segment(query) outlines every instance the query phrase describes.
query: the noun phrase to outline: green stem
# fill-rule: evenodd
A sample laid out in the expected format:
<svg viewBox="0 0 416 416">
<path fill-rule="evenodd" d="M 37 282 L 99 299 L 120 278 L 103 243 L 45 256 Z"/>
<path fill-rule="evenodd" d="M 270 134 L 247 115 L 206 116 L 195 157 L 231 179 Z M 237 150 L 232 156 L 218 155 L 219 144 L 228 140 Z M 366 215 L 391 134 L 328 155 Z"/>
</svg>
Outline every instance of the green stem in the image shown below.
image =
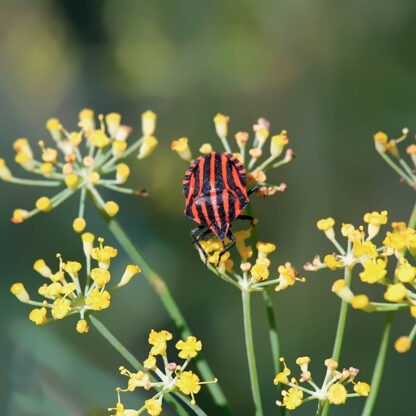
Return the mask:
<svg viewBox="0 0 416 416">
<path fill-rule="evenodd" d="M 331 358 L 338 362 L 340 357 L 344 335 L 349 304 L 342 300 L 340 310 L 338 321 L 336 334 L 332 353 Z M 350 268 L 346 267 L 344 271 L 344 278 L 347 286 L 349 287 L 351 279 L 352 272 Z M 328 402 L 326 402 L 323 409 L 322 413 L 317 413 L 317 415 L 327 416 L 329 413 L 330 406 Z M 327 373 L 327 375 L 323 383 L 326 384 L 331 373 Z"/>
<path fill-rule="evenodd" d="M 6 180 L 6 182 L 8 182 L 21 185 L 36 186 L 54 187 L 62 185 L 62 181 L 41 180 L 24 179 L 22 178 L 12 177 Z"/>
<path fill-rule="evenodd" d="M 372 414 L 378 394 L 378 391 L 380 386 L 384 368 L 388 347 L 389 340 L 391 331 L 392 321 L 393 316 L 394 312 L 388 312 L 386 315 L 385 323 L 380 345 L 371 381 L 371 391 L 366 401 L 362 414 L 362 416 L 369 416 Z"/>
<path fill-rule="evenodd" d="M 129 364 L 137 370 L 146 371 L 142 365 L 118 340 L 107 328 L 102 322 L 93 315 L 89 315 L 89 320 L 102 336 L 112 345 Z M 177 411 L 179 415 L 186 416 L 189 414 L 176 399 L 169 394 L 163 396 L 167 402 Z M 205 415 L 205 413 L 199 413 L 195 411 L 196 414 L 201 415 Z"/>
<path fill-rule="evenodd" d="M 121 226 L 114 218 L 110 218 L 105 212 L 103 208 L 103 202 L 100 196 L 93 186 L 90 191 L 95 203 L 113 235 L 134 263 L 140 265 L 143 274 L 154 290 L 159 297 L 169 315 L 183 338 L 185 339 L 192 334 L 186 321 L 162 277 L 157 274 L 145 260 L 139 251 L 130 240 Z M 207 385 L 210 393 L 221 414 L 228 415 L 232 415 L 226 398 L 219 384 L 215 383 Z M 196 358 L 196 365 L 204 381 L 210 381 L 216 378 L 204 358 L 199 354 Z"/>
<path fill-rule="evenodd" d="M 262 293 L 265 305 L 269 327 L 269 336 L 272 355 L 273 364 L 274 368 L 274 372 L 277 373 L 280 371 L 280 347 L 276 321 L 274 311 L 272 300 L 268 292 L 265 289 Z"/>
<path fill-rule="evenodd" d="M 250 297 L 250 293 L 246 290 L 242 290 L 243 317 L 244 321 L 245 338 L 247 353 L 247 355 L 250 377 L 252 394 L 255 408 L 255 416 L 263 416 L 263 412 L 262 407 L 260 390 L 255 356 L 253 336 L 252 327 L 251 316 Z"/>
</svg>

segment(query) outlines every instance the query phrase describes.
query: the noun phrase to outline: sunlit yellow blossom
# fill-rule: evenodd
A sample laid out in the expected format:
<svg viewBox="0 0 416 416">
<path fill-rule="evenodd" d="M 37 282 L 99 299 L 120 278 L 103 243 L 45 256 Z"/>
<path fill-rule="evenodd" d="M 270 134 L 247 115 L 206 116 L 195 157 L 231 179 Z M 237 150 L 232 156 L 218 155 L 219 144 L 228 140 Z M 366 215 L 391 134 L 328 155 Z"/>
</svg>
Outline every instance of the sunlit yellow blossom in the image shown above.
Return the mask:
<svg viewBox="0 0 416 416">
<path fill-rule="evenodd" d="M 154 133 L 156 124 L 157 116 L 153 111 L 149 110 L 145 112 L 144 112 L 141 117 L 142 123 L 142 133 L 144 137 L 152 136 Z"/>
<path fill-rule="evenodd" d="M 220 113 L 218 113 L 214 118 L 214 122 L 217 135 L 222 138 L 226 137 L 228 133 L 228 129 L 229 117 L 224 115 Z"/>
<path fill-rule="evenodd" d="M 106 213 L 111 217 L 114 217 L 119 211 L 119 206 L 116 202 L 112 201 L 109 201 L 105 203 L 105 209 Z"/>
<path fill-rule="evenodd" d="M 75 174 L 69 174 L 65 179 L 65 183 L 69 189 L 70 188 L 71 190 L 75 190 L 77 189 L 79 184 L 80 184 L 80 180 L 81 180 L 79 176 Z"/>
<path fill-rule="evenodd" d="M 365 257 L 369 257 L 373 259 L 378 256 L 377 248 L 375 244 L 368 240 L 366 241 L 354 240 L 353 245 L 353 254 L 355 258 Z M 351 233 L 350 236 L 352 235 Z"/>
<path fill-rule="evenodd" d="M 95 268 L 91 270 L 91 274 L 90 274 L 93 281 L 100 287 L 104 286 L 106 284 L 110 281 L 111 277 L 110 273 L 108 270 L 97 268 Z"/>
<path fill-rule="evenodd" d="M 269 276 L 269 272 L 268 267 L 258 263 L 257 263 L 250 269 L 251 276 L 254 280 L 258 282 L 258 281 L 267 280 Z"/>
<path fill-rule="evenodd" d="M 91 308 L 93 310 L 102 310 L 108 308 L 110 304 L 110 299 L 111 297 L 109 292 L 105 290 L 101 293 L 99 289 L 95 288 L 90 291 L 88 295 L 85 299 L 85 304 Z"/>
<path fill-rule="evenodd" d="M 47 311 L 45 307 L 41 307 L 43 308 L 36 308 L 31 311 L 29 315 L 29 319 L 37 325 L 40 325 L 44 324 L 47 320 L 47 316 L 46 318 L 47 312 Z"/>
<path fill-rule="evenodd" d="M 290 286 L 294 285 L 298 281 L 303 282 L 306 280 L 303 278 L 299 278 L 297 270 L 292 266 L 290 262 L 286 262 L 285 264 L 278 267 L 279 279 L 278 277 L 279 283 L 274 290 L 278 291 L 283 290 Z"/>
<path fill-rule="evenodd" d="M 365 309 L 367 308 L 369 304 L 369 300 L 368 296 L 364 294 L 359 294 L 361 295 L 356 295 L 352 300 L 351 304 L 354 309 Z"/>
<path fill-rule="evenodd" d="M 212 145 L 208 143 L 204 143 L 199 149 L 200 153 L 205 154 L 203 155 L 211 153 L 213 150 L 213 149 Z"/>
<path fill-rule="evenodd" d="M 381 280 L 385 277 L 387 272 L 386 267 L 386 262 L 382 259 L 369 259 L 363 263 L 364 270 L 359 274 L 360 278 L 363 282 L 369 283 L 371 284 L 376 283 Z"/>
<path fill-rule="evenodd" d="M 118 285 L 120 287 L 125 285 L 128 284 L 135 275 L 141 272 L 141 268 L 136 265 L 127 265 L 125 271 L 122 276 Z"/>
<path fill-rule="evenodd" d="M 24 286 L 22 283 L 15 283 L 11 286 L 10 290 L 13 295 L 15 295 L 18 300 L 22 302 L 26 302 L 30 300 L 30 299 L 29 295 Z"/>
<path fill-rule="evenodd" d="M 89 327 L 86 320 L 84 319 L 82 319 L 78 321 L 76 327 L 77 332 L 81 333 L 86 333 L 89 331 Z"/>
<path fill-rule="evenodd" d="M 329 218 L 317 220 L 317 228 L 322 231 L 324 231 L 326 236 L 330 239 L 334 239 L 335 237 L 335 232 L 333 226 L 334 228 L 335 223 L 334 219 L 331 217 L 327 217 Z"/>
<path fill-rule="evenodd" d="M 412 344 L 412 340 L 407 336 L 400 336 L 395 342 L 394 346 L 397 352 L 402 353 L 404 353 L 410 350 Z"/>
<path fill-rule="evenodd" d="M 329 254 L 324 257 L 324 262 L 327 267 L 332 270 L 336 270 L 338 268 L 342 267 L 342 262 L 338 260 L 337 259 L 333 254 Z"/>
<path fill-rule="evenodd" d="M 407 293 L 406 287 L 401 283 L 396 283 L 398 284 L 393 284 L 389 286 L 384 294 L 384 298 L 388 301 L 393 302 L 399 302 L 403 300 L 406 297 Z"/>
<path fill-rule="evenodd" d="M 153 136 L 147 136 L 143 139 L 137 158 L 139 159 L 143 159 L 151 155 L 157 146 L 158 142 L 158 140 Z"/>
<path fill-rule="evenodd" d="M 180 391 L 186 395 L 191 395 L 191 402 L 195 404 L 194 394 L 197 394 L 201 389 L 199 377 L 191 371 L 185 371 L 178 374 L 177 386 Z"/>
<path fill-rule="evenodd" d="M 53 207 L 51 201 L 48 197 L 40 197 L 36 202 L 36 207 L 39 211 L 46 212 L 50 211 Z"/>
<path fill-rule="evenodd" d="M 183 159 L 189 161 L 192 159 L 192 156 L 190 148 L 188 142 L 188 138 L 184 137 L 174 140 L 171 144 L 171 149 L 177 152 L 178 155 Z"/>
<path fill-rule="evenodd" d="M 288 390 L 284 396 L 283 401 L 283 405 L 289 410 L 293 410 L 300 406 L 302 403 L 303 395 L 303 391 L 295 387 L 293 387 Z"/>
<path fill-rule="evenodd" d="M 340 383 L 336 383 L 336 384 L 331 385 L 328 390 L 328 399 L 331 404 L 339 405 L 345 403 L 347 398 L 347 391 L 345 387 L 341 384 Z"/>
<path fill-rule="evenodd" d="M 54 302 L 54 307 L 52 310 L 52 316 L 56 319 L 63 319 L 70 312 L 71 308 L 71 304 L 69 300 L 65 299 L 56 299 Z"/>
<path fill-rule="evenodd" d="M 283 130 L 280 134 L 272 136 L 270 146 L 270 152 L 273 157 L 277 157 L 280 156 L 284 148 L 288 143 L 289 141 L 287 135 L 287 131 Z"/>
<path fill-rule="evenodd" d="M 416 275 L 416 268 L 410 265 L 406 259 L 401 259 L 400 264 L 395 271 L 396 276 L 400 282 L 405 283 L 410 283 L 415 279 Z"/>
<path fill-rule="evenodd" d="M 143 363 L 144 368 L 149 369 L 154 369 L 156 365 L 156 359 L 153 355 L 149 355 L 148 357 Z"/>
<path fill-rule="evenodd" d="M 176 348 L 180 351 L 178 355 L 181 358 L 185 359 L 192 358 L 196 357 L 197 353 L 202 350 L 202 343 L 194 337 L 193 336 L 189 336 L 186 341 L 181 340 L 176 343 Z"/>
<path fill-rule="evenodd" d="M 360 396 L 367 397 L 371 390 L 370 385 L 364 382 L 359 382 L 354 385 L 354 391 L 360 395 Z"/>
<path fill-rule="evenodd" d="M 75 232 L 80 233 L 84 231 L 86 227 L 86 222 L 84 218 L 75 218 L 73 222 L 73 228 Z"/>
<path fill-rule="evenodd" d="M 162 407 L 158 400 L 150 399 L 145 401 L 145 406 L 147 413 L 151 416 L 158 416 L 160 415 L 162 411 Z"/>
<path fill-rule="evenodd" d="M 152 355 L 166 355 L 167 341 L 171 340 L 172 339 L 172 335 L 169 331 L 163 330 L 158 332 L 152 329 L 149 335 L 148 342 L 152 345 L 151 352 Z"/>
<path fill-rule="evenodd" d="M 102 130 L 95 130 L 93 131 L 92 131 L 88 138 L 91 142 L 94 145 L 98 148 L 103 148 L 109 145 L 111 140 L 110 139 Z"/>
</svg>

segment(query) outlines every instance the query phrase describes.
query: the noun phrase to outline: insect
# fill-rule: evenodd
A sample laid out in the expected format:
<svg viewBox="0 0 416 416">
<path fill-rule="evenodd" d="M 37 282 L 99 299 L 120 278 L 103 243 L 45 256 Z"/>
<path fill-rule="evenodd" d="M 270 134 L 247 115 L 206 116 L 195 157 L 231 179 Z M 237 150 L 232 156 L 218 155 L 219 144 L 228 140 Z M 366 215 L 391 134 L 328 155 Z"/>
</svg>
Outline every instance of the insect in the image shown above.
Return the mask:
<svg viewBox="0 0 416 416">
<path fill-rule="evenodd" d="M 254 224 L 254 217 L 240 214 L 249 203 L 249 195 L 255 191 L 256 187 L 247 192 L 246 187 L 246 171 L 242 163 L 235 157 L 228 153 L 212 152 L 204 156 L 200 156 L 193 161 L 186 172 L 183 182 L 183 189 L 185 197 L 185 215 L 200 224 L 190 232 L 194 242 L 202 252 L 207 260 L 208 255 L 202 247 L 200 241 L 212 234 L 216 236 L 222 241 L 224 246 L 218 257 L 218 265 L 222 256 L 234 246 L 235 238 L 231 230 L 231 226 L 234 220 L 238 219 L 249 220 Z M 230 243 L 225 246 L 224 241 L 228 236 Z"/>
</svg>

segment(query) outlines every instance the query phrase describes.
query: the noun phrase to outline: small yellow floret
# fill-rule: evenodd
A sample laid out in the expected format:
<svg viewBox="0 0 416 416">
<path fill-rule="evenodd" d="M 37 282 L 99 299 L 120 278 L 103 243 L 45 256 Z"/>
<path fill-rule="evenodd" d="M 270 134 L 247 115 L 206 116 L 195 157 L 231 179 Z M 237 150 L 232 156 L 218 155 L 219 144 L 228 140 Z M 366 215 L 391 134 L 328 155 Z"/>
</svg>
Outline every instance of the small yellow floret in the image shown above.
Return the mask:
<svg viewBox="0 0 416 416">
<path fill-rule="evenodd" d="M 86 222 L 84 218 L 82 218 L 78 217 L 80 218 L 75 218 L 72 225 L 75 232 L 80 233 L 84 231 L 86 227 Z"/>
<path fill-rule="evenodd" d="M 53 207 L 50 198 L 46 197 L 41 197 L 36 201 L 36 205 L 35 203 L 37 209 L 42 212 L 46 212 L 50 211 Z"/>
</svg>

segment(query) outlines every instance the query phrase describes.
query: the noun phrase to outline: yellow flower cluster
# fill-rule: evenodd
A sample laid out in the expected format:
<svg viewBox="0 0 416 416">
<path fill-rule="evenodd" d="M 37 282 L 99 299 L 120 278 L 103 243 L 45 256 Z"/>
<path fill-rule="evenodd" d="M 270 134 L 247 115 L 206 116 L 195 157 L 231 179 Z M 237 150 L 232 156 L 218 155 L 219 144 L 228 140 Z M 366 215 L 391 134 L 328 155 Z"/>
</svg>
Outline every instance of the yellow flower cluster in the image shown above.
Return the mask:
<svg viewBox="0 0 416 416">
<path fill-rule="evenodd" d="M 132 372 L 123 367 L 119 369 L 121 374 L 128 377 L 127 387 L 125 389 L 117 388 L 118 401 L 115 408 L 110 408 L 109 411 L 115 411 L 114 416 L 125 415 L 138 415 L 146 411 L 148 415 L 157 416 L 162 413 L 162 409 L 164 395 L 178 392 L 185 396 L 190 396 L 190 400 L 191 404 L 195 404 L 195 395 L 201 390 L 201 385 L 209 383 L 216 383 L 216 380 L 202 382 L 197 374 L 187 369 L 190 361 L 197 356 L 202 349 L 202 342 L 198 340 L 193 336 L 188 336 L 187 340 L 180 340 L 174 345 L 178 351 L 178 357 L 184 360 L 181 364 L 167 360 L 167 343 L 173 339 L 172 334 L 166 330 L 156 331 L 152 329 L 149 335 L 148 341 L 151 346 L 148 357 L 143 363 L 143 369 L 136 372 Z M 143 406 L 139 410 L 131 409 L 125 409 L 120 397 L 120 392 L 132 392 L 137 388 L 142 388 L 147 391 L 154 387 L 159 391 L 153 397 L 145 401 Z M 162 365 L 158 366 L 157 361 L 157 357 L 161 357 Z"/>
<path fill-rule="evenodd" d="M 134 275 L 140 272 L 140 268 L 135 265 L 128 265 L 120 279 L 112 288 L 108 290 L 108 285 L 112 278 L 109 268 L 112 259 L 117 256 L 117 250 L 110 246 L 104 245 L 104 239 L 98 238 L 99 245 L 94 247 L 95 236 L 89 232 L 82 234 L 83 249 L 86 259 L 86 267 L 84 271 L 82 263 L 75 261 L 64 261 L 61 255 L 57 255 L 59 262 L 59 267 L 57 271 L 52 270 L 42 258 L 34 262 L 34 270 L 42 276 L 44 283 L 39 287 L 38 292 L 45 300 L 41 301 L 33 301 L 22 283 L 14 283 L 11 287 L 11 292 L 21 302 L 29 305 L 36 306 L 29 314 L 29 319 L 37 325 L 42 325 L 51 320 L 59 320 L 74 314 L 79 314 L 79 319 L 76 325 L 76 330 L 80 333 L 86 333 L 89 329 L 86 319 L 88 313 L 105 309 L 110 306 L 111 290 L 128 284 Z M 92 259 L 97 263 L 97 267 L 91 268 Z M 85 280 L 83 285 L 81 280 Z M 50 310 L 50 316 L 47 315 Z"/>
<path fill-rule="evenodd" d="M 269 121 L 263 118 L 259 118 L 253 126 L 253 138 L 250 145 L 250 134 L 244 131 L 240 131 L 235 134 L 235 142 L 238 148 L 237 152 L 232 151 L 228 137 L 228 126 L 230 118 L 222 114 L 217 114 L 214 118 L 215 129 L 218 136 L 222 143 L 225 152 L 232 154 L 245 165 L 248 175 L 248 186 L 251 187 L 258 184 L 257 194 L 261 196 L 269 196 L 273 195 L 277 192 L 282 192 L 286 190 L 286 184 L 274 185 L 267 182 L 266 171 L 286 164 L 293 160 L 294 157 L 292 149 L 287 149 L 284 156 L 278 160 L 289 142 L 288 133 L 284 129 L 280 133 L 270 137 L 270 125 Z M 188 138 L 182 137 L 172 142 L 171 147 L 181 158 L 187 161 L 192 161 L 192 152 L 190 147 Z M 204 143 L 198 151 L 203 155 L 205 155 L 215 151 L 213 146 L 209 143 Z M 264 149 L 268 141 L 270 150 L 266 153 Z"/>
<path fill-rule="evenodd" d="M 122 160 L 136 151 L 138 159 L 144 159 L 152 153 L 158 142 L 154 135 L 156 124 L 156 114 L 149 110 L 142 114 L 142 129 L 141 136 L 130 143 L 128 139 L 132 131 L 131 127 L 122 124 L 121 115 L 116 112 L 98 116 L 98 127 L 96 124 L 94 112 L 90 109 L 84 109 L 79 113 L 78 131 L 67 131 L 56 117 L 46 121 L 46 127 L 52 138 L 50 146 L 43 140 L 39 140 L 40 158 L 36 159 L 28 139 L 22 137 L 15 140 L 13 147 L 16 153 L 15 162 L 28 172 L 41 176 L 44 179 L 26 179 L 15 177 L 7 166 L 4 160 L 0 158 L 0 179 L 12 183 L 31 186 L 58 187 L 65 188 L 53 196 L 41 196 L 36 200 L 34 208 L 29 210 L 18 208 L 14 210 L 12 218 L 13 223 L 20 223 L 40 212 L 48 212 L 80 190 L 80 198 L 78 215 L 73 222 L 73 227 L 76 232 L 83 232 L 87 226 L 84 216 L 86 193 L 91 194 L 97 205 L 111 217 L 118 213 L 119 207 L 115 201 L 103 201 L 96 187 L 102 187 L 118 192 L 139 195 L 146 195 L 144 190 L 137 191 L 123 186 L 130 175 L 130 166 Z"/>
<path fill-rule="evenodd" d="M 355 294 L 350 287 L 350 283 L 343 279 L 336 280 L 332 287 L 332 291 L 345 301 L 351 304 L 353 308 L 368 312 L 407 309 L 413 318 L 416 318 L 416 269 L 414 259 L 416 252 L 416 233 L 414 229 L 409 227 L 403 222 L 393 222 L 391 230 L 385 233 L 380 246 L 373 241 L 382 228 L 388 221 L 387 211 L 375 212 L 367 212 L 363 218 L 366 227 L 362 226 L 356 227 L 351 224 L 342 224 L 340 231 L 342 235 L 347 241 L 346 249 L 338 242 L 334 228 L 335 222 L 332 218 L 321 219 L 317 223 L 317 228 L 322 231 L 337 249 L 337 253 L 327 253 L 322 262 L 318 255 L 312 262 L 305 264 L 305 270 L 316 271 L 325 268 L 335 271 L 345 268 L 351 274 L 356 266 L 360 268 L 358 275 L 361 282 L 371 285 L 377 284 L 384 286 L 384 300 L 389 303 L 371 302 L 367 294 Z M 401 337 L 396 343 L 396 350 L 402 352 L 408 351 L 416 334 L 416 323 L 409 335 Z M 393 276 L 388 276 L 388 264 L 393 257 L 395 261 L 395 270 Z"/>
<path fill-rule="evenodd" d="M 276 245 L 272 243 L 258 241 L 256 244 L 256 251 L 246 243 L 251 236 L 251 229 L 235 231 L 236 247 L 240 257 L 239 266 L 239 270 L 235 269 L 235 262 L 232 260 L 230 251 L 228 251 L 218 260 L 224 245 L 217 237 L 199 241 L 202 248 L 208 254 L 207 263 L 209 268 L 227 282 L 232 284 L 241 290 L 250 291 L 262 291 L 274 286 L 276 291 L 280 291 L 288 287 L 293 285 L 298 281 L 302 282 L 306 279 L 299 277 L 295 268 L 288 262 L 277 267 L 277 277 L 269 280 L 270 274 L 271 260 L 267 257 L 276 250 Z M 201 259 L 205 261 L 204 253 L 200 250 Z M 250 261 L 255 252 L 257 256 L 254 260 Z M 227 245 L 229 242 L 225 240 L 224 244 Z"/>
<path fill-rule="evenodd" d="M 415 173 L 416 159 L 416 143 L 411 144 L 406 147 L 406 153 L 410 159 L 410 163 L 402 157 L 398 145 L 407 138 L 409 131 L 407 128 L 403 128 L 401 136 L 397 138 L 390 139 L 386 133 L 379 131 L 373 135 L 376 150 L 380 155 L 397 174 L 401 177 L 401 181 L 412 188 L 416 190 L 416 177 Z"/>
<path fill-rule="evenodd" d="M 359 371 L 358 369 L 351 367 L 349 369 L 337 370 L 338 363 L 332 359 L 325 360 L 326 372 L 325 378 L 321 387 L 316 384 L 309 369 L 310 358 L 306 356 L 296 358 L 296 364 L 300 367 L 301 373 L 300 378 L 290 377 L 292 371 L 287 367 L 283 358 L 280 359 L 284 367 L 282 371 L 275 375 L 274 382 L 275 385 L 281 384 L 288 387 L 287 389 L 282 391 L 282 401 L 275 402 L 279 406 L 285 407 L 289 410 L 294 410 L 303 404 L 312 400 L 318 400 L 321 406 L 327 402 L 333 405 L 340 405 L 345 403 L 348 398 L 361 396 L 366 398 L 370 391 L 370 385 L 364 382 L 356 382 L 355 379 Z M 348 385 L 352 385 L 353 392 L 348 392 Z"/>
</svg>

